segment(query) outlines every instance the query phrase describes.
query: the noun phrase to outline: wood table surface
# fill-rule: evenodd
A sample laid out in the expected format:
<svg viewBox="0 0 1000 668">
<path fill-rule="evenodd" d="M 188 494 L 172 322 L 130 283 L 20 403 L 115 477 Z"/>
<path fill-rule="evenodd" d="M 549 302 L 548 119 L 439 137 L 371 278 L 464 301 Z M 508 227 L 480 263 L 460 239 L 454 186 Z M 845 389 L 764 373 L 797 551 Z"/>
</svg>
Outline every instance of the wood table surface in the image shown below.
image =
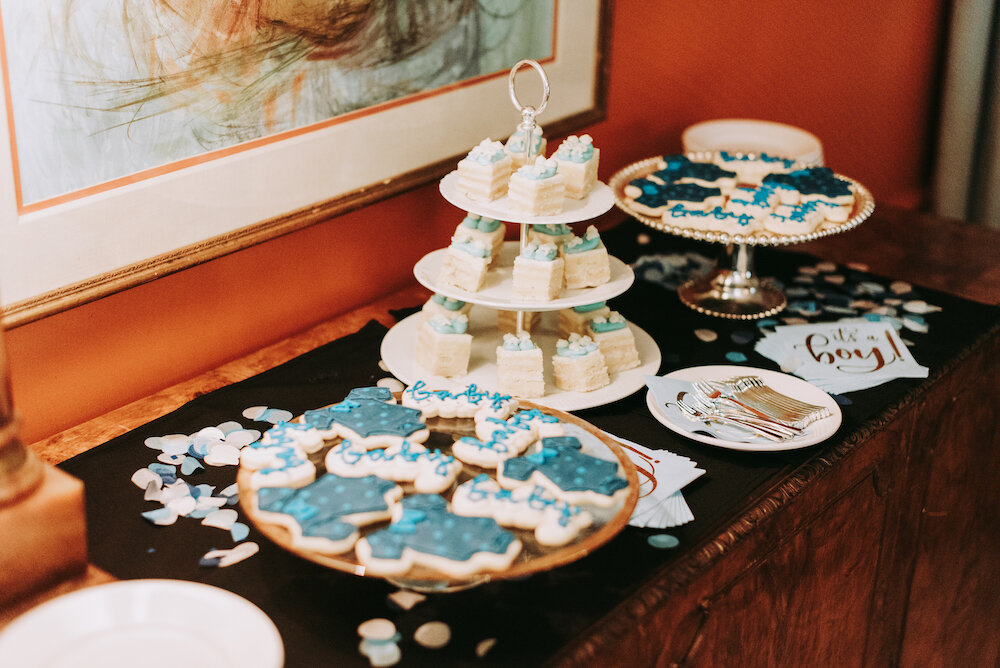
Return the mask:
<svg viewBox="0 0 1000 668">
<path fill-rule="evenodd" d="M 871 219 L 848 234 L 838 235 L 792 247 L 832 261 L 863 263 L 874 273 L 954 294 L 972 300 L 990 304 L 1000 303 L 1000 232 L 929 215 L 882 207 L 877 209 Z M 356 330 L 373 319 L 389 327 L 396 322 L 388 310 L 418 305 L 428 298 L 427 289 L 415 284 L 365 306 L 315 326 L 296 335 L 57 434 L 31 445 L 46 462 L 56 464 L 168 413 L 206 392 L 243 380 Z M 111 576 L 92 566 L 88 574 L 13 607 L 0 610 L 0 626 L 31 606 L 67 590 L 107 581 Z M 919 564 L 915 568 L 917 578 L 922 577 L 930 581 L 914 583 L 916 587 L 931 587 L 934 574 L 921 572 Z"/>
</svg>

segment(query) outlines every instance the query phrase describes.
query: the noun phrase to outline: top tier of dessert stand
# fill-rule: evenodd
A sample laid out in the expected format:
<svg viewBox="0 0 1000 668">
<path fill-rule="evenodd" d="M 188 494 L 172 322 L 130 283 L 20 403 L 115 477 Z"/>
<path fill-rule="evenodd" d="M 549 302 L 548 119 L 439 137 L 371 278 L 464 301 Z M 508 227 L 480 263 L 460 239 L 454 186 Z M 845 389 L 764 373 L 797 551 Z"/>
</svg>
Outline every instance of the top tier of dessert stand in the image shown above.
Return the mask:
<svg viewBox="0 0 1000 668">
<path fill-rule="evenodd" d="M 546 312 L 605 301 L 626 292 L 635 280 L 631 267 L 614 257 L 610 257 L 611 281 L 598 287 L 567 290 L 557 299 L 546 301 L 526 300 L 514 294 L 512 288 L 512 260 L 527 243 L 529 224 L 570 224 L 593 220 L 615 206 L 615 195 L 608 185 L 597 181 L 588 197 L 582 200 L 566 199 L 563 211 L 551 216 L 532 216 L 510 210 L 507 195 L 488 203 L 472 200 L 458 189 L 458 173 L 453 171 L 440 181 L 440 192 L 447 201 L 465 212 L 521 225 L 519 241 L 506 242 L 494 268 L 490 270 L 483 288 L 476 292 L 470 292 L 448 285 L 439 284 L 437 277 L 447 249 L 438 249 L 423 257 L 414 267 L 414 275 L 421 284 L 433 292 L 485 308 L 516 312 L 516 332 L 524 331 L 524 312 Z M 432 376 L 416 363 L 414 352 L 421 315 L 417 313 L 403 320 L 388 332 L 382 343 L 382 358 L 389 370 L 404 383 L 411 384 L 419 380 L 434 384 L 441 389 L 460 390 L 472 382 L 484 388 L 496 385 L 495 348 L 500 338 L 495 319 L 475 308 L 470 315 L 469 331 L 474 333 L 472 358 L 478 361 L 464 377 L 448 378 Z M 655 341 L 639 327 L 629 322 L 642 363 L 638 368 L 618 372 L 609 386 L 590 392 L 569 392 L 556 389 L 550 378 L 546 380 L 547 394 L 532 401 L 546 407 L 569 411 L 604 405 L 630 395 L 644 386 L 643 376 L 657 373 L 662 356 Z M 527 138 L 532 137 L 536 127 L 535 117 L 547 106 L 550 91 L 548 79 L 540 65 L 535 61 L 521 60 L 510 70 L 508 85 L 511 100 L 522 117 L 517 129 Z M 537 107 L 521 104 L 514 87 L 516 73 L 525 66 L 534 69 L 542 80 L 543 98 Z M 543 328 L 531 334 L 540 348 L 554 350 L 557 335 Z M 529 153 L 533 142 L 525 141 L 525 160 L 532 157 Z"/>
<path fill-rule="evenodd" d="M 652 217 L 632 208 L 624 194 L 624 187 L 634 179 L 645 177 L 657 170 L 661 158 L 657 156 L 634 163 L 618 171 L 609 182 L 616 207 L 652 228 L 675 235 L 722 245 L 724 250 L 718 266 L 706 275 L 690 280 L 678 289 L 678 296 L 685 305 L 701 313 L 728 319 L 749 320 L 767 317 L 783 311 L 788 302 L 782 290 L 770 280 L 759 277 L 755 271 L 753 253 L 756 246 L 781 246 L 801 243 L 851 230 L 869 218 L 874 210 L 874 199 L 867 188 L 850 178 L 837 174 L 837 178 L 849 182 L 855 190 L 854 208 L 846 222 L 836 223 L 826 221 L 810 233 L 795 235 L 782 235 L 766 232 L 739 234 L 701 230 L 667 223 L 661 218 Z M 716 154 L 711 152 L 694 152 L 686 155 L 690 160 L 698 162 L 712 161 Z M 756 157 L 749 154 L 735 153 L 740 157 Z M 794 168 L 804 168 L 810 165 L 798 164 Z"/>
</svg>

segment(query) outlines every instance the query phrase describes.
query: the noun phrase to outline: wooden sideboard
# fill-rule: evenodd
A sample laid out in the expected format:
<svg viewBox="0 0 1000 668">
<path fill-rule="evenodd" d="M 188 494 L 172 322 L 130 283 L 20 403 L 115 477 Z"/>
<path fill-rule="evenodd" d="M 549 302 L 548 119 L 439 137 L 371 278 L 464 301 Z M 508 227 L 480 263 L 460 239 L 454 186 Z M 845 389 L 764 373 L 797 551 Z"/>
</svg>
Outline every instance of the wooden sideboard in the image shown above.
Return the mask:
<svg viewBox="0 0 1000 668">
<path fill-rule="evenodd" d="M 663 566 L 608 614 L 562 649 L 550 662 L 563 665 L 758 666 L 936 666 L 997 665 L 1000 660 L 1000 535 L 993 526 L 1000 503 L 1000 422 L 997 384 L 1000 355 L 1000 329 L 980 332 L 974 343 L 876 420 L 859 426 L 846 440 L 763 484 L 710 529 L 710 537 Z M 995 305 L 1000 299 L 999 233 L 909 212 L 880 208 L 872 219 L 853 232 L 804 245 L 800 249 L 830 260 L 866 263 L 875 272 Z M 413 306 L 427 295 L 415 285 L 375 303 L 33 445 L 49 462 L 58 463 L 171 411 L 203 393 L 249 377 L 350 332 L 374 318 L 392 325 L 388 309 Z M 107 580 L 107 575 L 94 569 L 79 585 Z M 16 611 L 0 611 L 0 623 Z"/>
</svg>

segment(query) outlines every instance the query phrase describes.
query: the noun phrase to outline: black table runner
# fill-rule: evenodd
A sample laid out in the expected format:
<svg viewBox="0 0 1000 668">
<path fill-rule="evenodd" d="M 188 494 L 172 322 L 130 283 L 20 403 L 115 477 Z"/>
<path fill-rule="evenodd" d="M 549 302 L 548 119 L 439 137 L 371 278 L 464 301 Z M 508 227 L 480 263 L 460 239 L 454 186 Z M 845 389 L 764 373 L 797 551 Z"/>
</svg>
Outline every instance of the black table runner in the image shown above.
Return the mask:
<svg viewBox="0 0 1000 668">
<path fill-rule="evenodd" d="M 708 473 L 683 490 L 696 521 L 666 531 L 679 539 L 680 546 L 668 551 L 650 546 L 646 538 L 662 531 L 628 527 L 607 545 L 575 563 L 519 581 L 498 581 L 463 592 L 432 595 L 409 611 L 396 608 L 386 597 L 397 588 L 385 582 L 329 570 L 285 552 L 252 529 L 248 539 L 260 544 L 260 553 L 229 568 L 199 567 L 199 559 L 208 549 L 233 547 L 229 534 L 183 516 L 173 526 L 159 527 L 146 522 L 140 514 L 159 505 L 143 501 L 143 492 L 129 481 L 133 472 L 154 462 L 158 452 L 143 445 L 146 437 L 190 433 L 231 420 L 264 432 L 270 425 L 243 418 L 245 408 L 263 405 L 296 413 L 339 401 L 354 387 L 371 385 L 388 374 L 379 368 L 379 348 L 386 329 L 377 322 L 249 379 L 200 396 L 179 409 L 63 463 L 62 468 L 85 481 L 90 561 L 118 578 L 173 578 L 210 583 L 244 596 L 268 613 L 282 634 L 288 666 L 369 665 L 358 651 L 357 625 L 370 618 L 388 617 L 401 632 L 402 665 L 481 664 L 537 665 L 548 660 L 659 572 L 710 538 L 761 487 L 827 451 L 876 420 L 938 374 L 1000 321 L 1000 309 L 918 287 L 906 299 L 920 298 L 943 309 L 925 316 L 929 332 L 904 334 L 917 361 L 931 369 L 929 380 L 900 380 L 842 397 L 843 424 L 836 434 L 823 444 L 784 453 L 743 453 L 700 444 L 673 434 L 647 413 L 644 390 L 606 406 L 577 412 L 580 417 L 620 437 L 692 458 Z M 743 352 L 748 366 L 775 369 L 776 364 L 754 353 L 745 333 L 755 333 L 756 324 L 708 317 L 684 307 L 664 281 L 637 280 L 633 287 L 610 304 L 656 339 L 664 358 L 660 373 L 700 364 L 728 364 L 726 352 Z M 710 246 L 653 233 L 635 223 L 626 223 L 603 235 L 612 253 L 627 263 L 655 253 L 714 253 Z M 756 262 L 760 272 L 794 286 L 799 267 L 818 262 L 806 254 L 758 248 Z M 423 649 L 412 639 L 415 628 L 432 619 L 448 623 L 453 640 L 443 649 Z M 207 483 L 221 489 L 235 481 L 236 467 L 224 465 L 182 477 L 192 484 Z M 892 281 L 845 268 L 849 281 L 866 280 L 888 284 Z M 497 640 L 484 658 L 477 657 L 476 646 L 487 639 Z M 719 336 L 707 344 L 692 333 L 705 327 Z"/>
</svg>

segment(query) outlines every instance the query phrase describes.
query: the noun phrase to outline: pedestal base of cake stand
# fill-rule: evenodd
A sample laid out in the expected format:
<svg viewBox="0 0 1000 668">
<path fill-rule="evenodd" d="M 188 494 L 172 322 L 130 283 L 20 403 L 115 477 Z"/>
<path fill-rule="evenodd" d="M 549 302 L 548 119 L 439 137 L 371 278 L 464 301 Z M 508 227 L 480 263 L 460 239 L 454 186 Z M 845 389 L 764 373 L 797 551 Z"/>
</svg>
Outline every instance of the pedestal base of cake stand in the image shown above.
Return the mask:
<svg viewBox="0 0 1000 668">
<path fill-rule="evenodd" d="M 717 317 L 742 320 L 749 320 L 767 317 L 782 311 L 787 303 L 784 293 L 768 279 L 758 277 L 753 271 L 753 246 L 738 244 L 727 246 L 721 265 L 704 276 L 687 282 L 678 289 L 678 296 L 685 305 L 699 312 Z"/>
</svg>

